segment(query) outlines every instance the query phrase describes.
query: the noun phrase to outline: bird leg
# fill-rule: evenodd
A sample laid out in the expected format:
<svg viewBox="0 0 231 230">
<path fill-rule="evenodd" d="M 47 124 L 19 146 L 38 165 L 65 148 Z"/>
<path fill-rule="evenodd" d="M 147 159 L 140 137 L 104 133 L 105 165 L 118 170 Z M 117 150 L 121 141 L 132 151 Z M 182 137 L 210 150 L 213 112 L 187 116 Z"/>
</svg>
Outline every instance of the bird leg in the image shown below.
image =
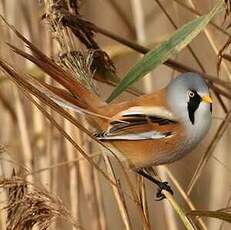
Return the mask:
<svg viewBox="0 0 231 230">
<path fill-rule="evenodd" d="M 163 182 L 158 180 L 153 177 L 143 169 L 140 169 L 136 171 L 138 174 L 144 177 L 158 186 L 158 190 L 156 196 L 159 199 L 155 199 L 158 201 L 162 200 L 166 198 L 164 194 L 162 194 L 162 190 L 166 190 L 167 191 L 173 195 L 173 191 L 169 185 L 168 186 L 168 182 Z"/>
</svg>

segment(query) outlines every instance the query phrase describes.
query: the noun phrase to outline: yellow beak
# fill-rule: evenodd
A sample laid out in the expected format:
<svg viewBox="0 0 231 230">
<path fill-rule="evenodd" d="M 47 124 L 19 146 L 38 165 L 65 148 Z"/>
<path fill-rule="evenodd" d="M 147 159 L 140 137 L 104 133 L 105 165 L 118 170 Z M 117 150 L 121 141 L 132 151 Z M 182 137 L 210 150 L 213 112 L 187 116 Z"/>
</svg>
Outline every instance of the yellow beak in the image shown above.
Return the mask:
<svg viewBox="0 0 231 230">
<path fill-rule="evenodd" d="M 202 101 L 206 103 L 212 103 L 212 99 L 211 98 L 209 95 L 204 95 L 206 96 L 202 96 Z"/>
</svg>

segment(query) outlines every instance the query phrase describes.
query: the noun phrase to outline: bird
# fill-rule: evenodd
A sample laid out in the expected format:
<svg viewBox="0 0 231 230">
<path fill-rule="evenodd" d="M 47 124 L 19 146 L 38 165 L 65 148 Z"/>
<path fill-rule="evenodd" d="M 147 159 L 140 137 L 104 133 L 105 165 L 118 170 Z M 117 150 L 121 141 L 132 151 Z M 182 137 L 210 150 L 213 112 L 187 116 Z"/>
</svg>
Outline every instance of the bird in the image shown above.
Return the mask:
<svg viewBox="0 0 231 230">
<path fill-rule="evenodd" d="M 148 170 L 151 166 L 156 166 L 164 164 L 169 164 L 182 158 L 192 151 L 202 140 L 208 131 L 212 120 L 212 101 L 208 87 L 203 77 L 196 73 L 188 72 L 180 75 L 170 82 L 168 86 L 151 94 L 140 96 L 130 100 L 114 104 L 107 104 L 91 94 L 84 98 L 85 104 L 81 102 L 72 104 L 75 111 L 80 111 L 82 109 L 93 112 L 94 116 L 90 116 L 90 122 L 97 130 L 95 137 L 99 140 L 107 144 L 118 157 L 122 161 L 139 174 L 157 184 L 159 188 L 156 197 L 160 200 L 166 198 L 162 193 L 163 188 L 173 194 L 173 191 L 167 182 L 161 182 L 149 175 Z M 63 102 L 55 101 L 62 106 Z M 89 94 L 84 92 L 82 95 Z M 86 105 L 90 103 L 90 106 Z"/>
<path fill-rule="evenodd" d="M 119 159 L 135 172 L 153 182 L 159 187 L 156 195 L 159 200 L 166 198 L 161 190 L 166 190 L 172 194 L 173 192 L 167 181 L 163 182 L 153 177 L 149 172 L 149 167 L 172 163 L 184 157 L 194 149 L 203 139 L 211 126 L 212 116 L 212 100 L 206 80 L 199 73 L 187 72 L 181 74 L 169 82 L 167 86 L 150 94 L 138 96 L 130 100 L 109 104 L 104 101 L 97 95 L 75 79 L 70 72 L 64 69 L 43 53 L 25 38 L 23 39 L 31 50 L 31 54 L 10 45 L 15 52 L 31 61 L 39 67 L 63 87 L 62 88 L 53 86 L 39 80 L 35 80 L 44 88 L 43 92 L 59 106 L 73 110 L 85 116 L 94 130 L 95 137 L 100 141 L 109 146 Z"/>
<path fill-rule="evenodd" d="M 212 119 L 212 99 L 209 92 L 209 89 L 203 77 L 196 73 L 188 72 L 182 74 L 171 81 L 167 87 L 148 95 L 137 97 L 132 100 L 110 105 L 106 105 L 100 108 L 97 112 L 111 118 L 108 122 L 98 123 L 102 130 L 95 135 L 99 140 L 110 144 L 121 159 L 126 162 L 139 174 L 152 181 L 160 187 L 157 194 L 161 201 L 165 197 L 161 192 L 163 188 L 173 194 L 173 192 L 166 182 L 160 182 L 149 175 L 146 169 L 152 166 L 156 166 L 164 164 L 169 164 L 182 158 L 192 151 L 202 140 L 210 128 Z"/>
</svg>

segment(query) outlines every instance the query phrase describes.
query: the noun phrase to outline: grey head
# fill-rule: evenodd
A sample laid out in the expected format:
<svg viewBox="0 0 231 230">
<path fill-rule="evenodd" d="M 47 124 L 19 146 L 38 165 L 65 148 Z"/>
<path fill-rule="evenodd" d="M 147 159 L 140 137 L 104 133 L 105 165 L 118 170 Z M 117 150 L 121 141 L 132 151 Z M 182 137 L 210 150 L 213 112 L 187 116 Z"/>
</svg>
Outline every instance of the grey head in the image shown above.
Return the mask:
<svg viewBox="0 0 231 230">
<path fill-rule="evenodd" d="M 171 82 L 170 83 L 167 88 L 167 98 L 168 104 L 171 110 L 179 121 L 185 126 L 186 130 L 186 141 L 190 148 L 192 148 L 199 143 L 201 139 L 205 136 L 211 124 L 212 116 L 212 103 L 211 99 L 209 95 L 209 90 L 207 85 L 203 77 L 196 73 L 188 72 L 180 75 Z"/>
</svg>

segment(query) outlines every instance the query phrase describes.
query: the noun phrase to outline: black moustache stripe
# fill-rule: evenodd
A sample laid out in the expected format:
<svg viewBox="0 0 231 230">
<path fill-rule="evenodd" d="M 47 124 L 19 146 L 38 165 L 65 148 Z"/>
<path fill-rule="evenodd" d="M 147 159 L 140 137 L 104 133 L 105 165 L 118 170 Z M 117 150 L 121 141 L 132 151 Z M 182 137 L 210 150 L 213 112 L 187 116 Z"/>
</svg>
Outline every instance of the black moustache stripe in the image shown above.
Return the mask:
<svg viewBox="0 0 231 230">
<path fill-rule="evenodd" d="M 195 93 L 195 96 L 191 98 L 190 99 L 188 103 L 188 106 L 187 106 L 189 118 L 192 124 L 194 124 L 195 120 L 195 113 L 199 106 L 202 100 L 202 98 L 198 95 L 196 91 L 192 91 Z"/>
<path fill-rule="evenodd" d="M 212 114 L 212 102 L 210 105 L 210 111 Z"/>
</svg>

